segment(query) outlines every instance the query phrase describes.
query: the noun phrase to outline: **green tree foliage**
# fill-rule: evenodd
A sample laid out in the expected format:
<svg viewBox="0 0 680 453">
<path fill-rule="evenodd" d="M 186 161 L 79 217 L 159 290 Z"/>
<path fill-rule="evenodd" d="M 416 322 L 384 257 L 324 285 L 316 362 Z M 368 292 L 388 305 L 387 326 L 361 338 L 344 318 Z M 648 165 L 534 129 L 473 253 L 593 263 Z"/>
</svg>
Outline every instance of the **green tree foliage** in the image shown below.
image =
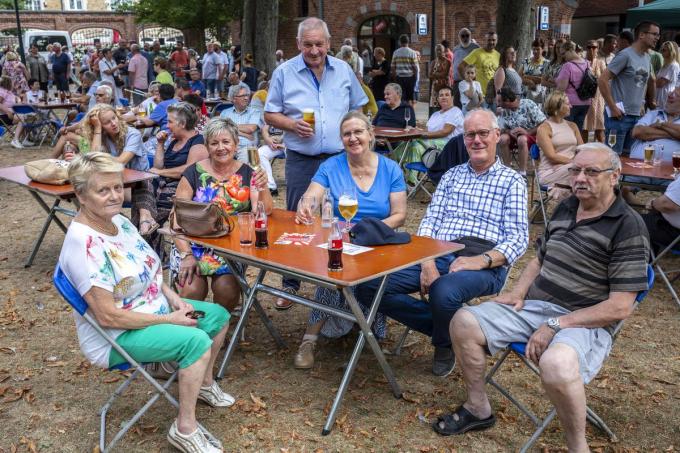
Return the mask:
<svg viewBox="0 0 680 453">
<path fill-rule="evenodd" d="M 0 0 L 0 10 L 14 10 L 15 8 L 14 0 Z M 26 9 L 25 0 L 18 0 L 18 6 L 20 10 L 22 10 Z"/>
<path fill-rule="evenodd" d="M 118 3 L 117 11 L 129 11 L 135 13 L 137 23 L 152 23 L 184 30 L 205 30 L 216 36 L 220 36 L 223 29 L 230 21 L 241 17 L 242 11 L 242 1 L 238 0 L 141 0 L 137 2 L 127 1 Z M 1 2 L 14 0 L 0 0 Z"/>
</svg>

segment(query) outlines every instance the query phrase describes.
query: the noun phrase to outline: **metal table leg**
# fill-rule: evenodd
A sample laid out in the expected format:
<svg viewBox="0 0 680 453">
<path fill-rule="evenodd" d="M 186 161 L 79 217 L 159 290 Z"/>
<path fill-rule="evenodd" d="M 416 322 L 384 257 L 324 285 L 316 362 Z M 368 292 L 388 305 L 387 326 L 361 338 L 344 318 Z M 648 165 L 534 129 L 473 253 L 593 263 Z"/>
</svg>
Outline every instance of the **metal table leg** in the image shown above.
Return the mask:
<svg viewBox="0 0 680 453">
<path fill-rule="evenodd" d="M 246 324 L 248 315 L 253 305 L 255 298 L 256 291 L 255 288 L 261 283 L 264 278 L 266 271 L 261 269 L 258 274 L 255 282 L 252 288 L 246 292 L 247 297 L 243 304 L 242 312 L 224 356 L 216 377 L 218 380 L 223 378 L 227 366 L 239 340 L 240 334 Z M 232 271 L 239 281 L 246 278 L 244 276 L 232 260 L 227 260 L 229 266 Z"/>
<path fill-rule="evenodd" d="M 374 319 L 381 299 L 386 286 L 387 276 L 384 276 L 375 295 L 373 302 L 370 309 L 368 318 L 365 318 L 350 288 L 343 288 L 343 293 L 347 302 L 351 309 L 361 330 L 354 349 L 342 379 L 326 422 L 322 431 L 322 435 L 328 435 L 330 432 L 337 416 L 337 412 L 341 404 L 348 387 L 366 340 L 368 340 L 369 344 L 380 364 L 386 377 L 392 388 L 395 397 L 401 398 L 401 390 L 373 334 L 370 326 Z"/>
<path fill-rule="evenodd" d="M 27 261 L 23 267 L 27 268 L 31 266 L 49 227 L 53 221 L 57 224 L 64 233 L 66 233 L 67 229 L 61 221 L 56 215 L 57 211 L 74 217 L 75 213 L 72 211 L 58 207 L 62 199 L 58 198 L 57 197 L 51 207 L 46 204 L 42 198 L 33 191 L 28 191 L 48 215 L 43 224 L 43 226 L 34 244 L 33 248 Z"/>
<path fill-rule="evenodd" d="M 253 304 L 255 309 L 266 328 L 277 344 L 278 347 L 283 349 L 287 347 L 287 345 L 274 325 L 265 312 L 258 300 L 255 297 Z M 247 265 L 243 265 L 242 271 L 235 275 L 244 295 L 244 299 L 247 298 L 249 293 L 253 289 L 249 286 L 245 274 L 246 276 Z M 236 264 L 227 260 L 231 266 Z"/>
</svg>

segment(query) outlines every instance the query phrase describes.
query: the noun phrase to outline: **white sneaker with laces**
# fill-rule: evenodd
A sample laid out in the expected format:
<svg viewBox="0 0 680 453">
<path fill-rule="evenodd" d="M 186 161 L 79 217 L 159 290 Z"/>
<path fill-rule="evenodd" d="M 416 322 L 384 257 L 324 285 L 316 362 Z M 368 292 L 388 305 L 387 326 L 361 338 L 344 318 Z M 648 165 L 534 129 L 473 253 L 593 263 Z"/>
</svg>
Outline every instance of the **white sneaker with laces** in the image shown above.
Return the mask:
<svg viewBox="0 0 680 453">
<path fill-rule="evenodd" d="M 23 149 L 24 147 L 18 140 L 14 139 L 11 142 L 11 146 L 18 149 Z"/>
<path fill-rule="evenodd" d="M 167 436 L 169 443 L 183 453 L 221 453 L 223 450 L 212 445 L 207 439 L 201 430 L 197 428 L 195 431 L 187 435 L 180 433 L 177 427 L 177 420 L 175 420 L 171 426 Z"/>
<path fill-rule="evenodd" d="M 224 392 L 219 386 L 215 380 L 211 385 L 206 387 L 201 387 L 198 395 L 198 399 L 203 401 L 213 407 L 228 407 L 234 404 L 235 398 L 229 394 Z"/>
<path fill-rule="evenodd" d="M 35 143 L 27 139 L 24 139 L 23 141 L 23 145 L 26 146 L 35 146 Z"/>
</svg>

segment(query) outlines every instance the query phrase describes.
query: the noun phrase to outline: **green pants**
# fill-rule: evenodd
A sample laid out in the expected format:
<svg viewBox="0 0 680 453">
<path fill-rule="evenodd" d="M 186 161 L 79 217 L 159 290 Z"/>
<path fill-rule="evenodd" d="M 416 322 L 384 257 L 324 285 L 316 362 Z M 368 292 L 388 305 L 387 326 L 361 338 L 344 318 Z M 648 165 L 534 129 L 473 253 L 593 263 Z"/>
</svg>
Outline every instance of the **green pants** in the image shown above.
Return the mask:
<svg viewBox="0 0 680 453">
<path fill-rule="evenodd" d="M 184 299 L 196 309 L 205 312 L 205 317 L 198 320 L 198 325 L 194 327 L 183 326 L 172 324 L 161 324 L 149 326 L 141 329 L 128 330 L 117 337 L 116 342 L 135 360 L 142 363 L 176 361 L 181 369 L 188 367 L 197 361 L 212 345 L 212 338 L 217 335 L 230 318 L 229 312 L 218 304 Z M 127 361 L 113 348 L 109 358 L 109 367 L 113 367 Z"/>
</svg>

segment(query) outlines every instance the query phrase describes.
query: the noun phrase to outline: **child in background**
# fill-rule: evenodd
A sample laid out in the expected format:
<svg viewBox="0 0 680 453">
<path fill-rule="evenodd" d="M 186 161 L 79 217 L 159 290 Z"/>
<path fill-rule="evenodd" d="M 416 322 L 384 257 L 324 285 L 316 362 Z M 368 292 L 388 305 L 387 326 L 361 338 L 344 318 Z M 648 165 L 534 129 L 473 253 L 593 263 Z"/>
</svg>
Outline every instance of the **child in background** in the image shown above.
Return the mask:
<svg viewBox="0 0 680 453">
<path fill-rule="evenodd" d="M 481 85 L 476 79 L 476 69 L 474 65 L 470 65 L 465 69 L 464 80 L 460 81 L 458 86 L 459 88 L 461 102 L 463 114 L 465 114 L 469 111 L 474 109 L 480 107 L 484 97 L 483 97 Z"/>
</svg>

